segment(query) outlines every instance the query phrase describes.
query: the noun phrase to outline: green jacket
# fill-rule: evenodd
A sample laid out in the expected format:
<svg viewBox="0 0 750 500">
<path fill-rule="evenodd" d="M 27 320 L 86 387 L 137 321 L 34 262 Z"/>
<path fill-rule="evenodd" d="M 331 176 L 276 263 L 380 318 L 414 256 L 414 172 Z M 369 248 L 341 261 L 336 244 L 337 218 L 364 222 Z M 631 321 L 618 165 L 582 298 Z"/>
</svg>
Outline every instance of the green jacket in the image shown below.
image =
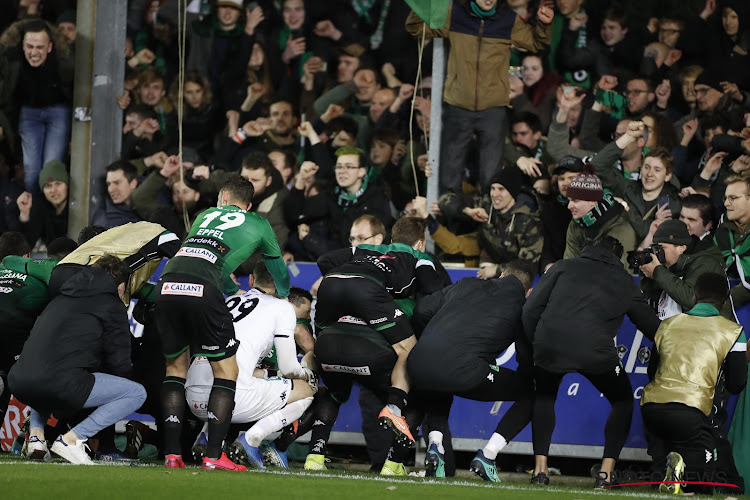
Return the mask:
<svg viewBox="0 0 750 500">
<path fill-rule="evenodd" d="M 580 257 L 584 247 L 592 243 L 603 236 L 611 236 L 619 240 L 623 247 L 623 254 L 621 261 L 627 270 L 627 252 L 633 250 L 637 245 L 635 233 L 631 225 L 628 223 L 624 214 L 620 215 L 603 223 L 599 230 L 593 238 L 588 237 L 584 229 L 582 228 L 573 220 L 569 223 L 566 239 L 566 247 L 563 258 L 567 259 Z"/>
<path fill-rule="evenodd" d="M 676 302 L 685 312 L 691 309 L 694 304 L 693 290 L 698 277 L 705 273 L 713 273 L 724 274 L 724 267 L 721 253 L 710 238 L 706 237 L 702 240 L 695 242 L 693 247 L 681 255 L 676 264 L 669 268 L 662 265 L 656 267 L 651 279 L 642 276 L 640 280 L 641 289 L 649 303 L 658 311 L 660 297 L 663 291 Z"/>
<path fill-rule="evenodd" d="M 633 226 L 638 242 L 642 241 L 648 234 L 651 223 L 655 220 L 658 198 L 665 195 L 669 197 L 669 205 L 673 218 L 679 218 L 681 207 L 681 201 L 678 188 L 666 181 L 657 199 L 650 201 L 644 201 L 642 194 L 642 182 L 627 180 L 612 163 L 604 165 L 597 164 L 596 173 L 601 180 L 604 188 L 609 190 L 616 196 L 624 199 L 629 204 L 629 209 L 626 213 L 627 220 Z M 599 154 L 607 154 L 616 151 L 621 155 L 622 151 L 615 142 L 610 142 Z"/>
</svg>

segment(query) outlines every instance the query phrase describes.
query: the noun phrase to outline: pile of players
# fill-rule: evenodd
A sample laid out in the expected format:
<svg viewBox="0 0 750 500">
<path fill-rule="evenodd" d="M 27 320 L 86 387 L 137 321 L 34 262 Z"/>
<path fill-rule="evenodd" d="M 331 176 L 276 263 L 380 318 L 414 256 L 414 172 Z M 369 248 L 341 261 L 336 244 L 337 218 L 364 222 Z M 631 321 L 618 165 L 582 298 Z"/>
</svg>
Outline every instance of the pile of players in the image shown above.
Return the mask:
<svg viewBox="0 0 750 500">
<path fill-rule="evenodd" d="M 470 467 L 485 480 L 499 482 L 494 458 L 507 443 L 531 421 L 536 464 L 531 483 L 549 484 L 547 459 L 554 423 L 554 401 L 564 373 L 581 372 L 613 405 L 605 430 L 604 457 L 596 488 L 612 486 L 615 463 L 628 435 L 633 408 L 632 388 L 612 341 L 625 315 L 655 344 L 661 357 L 657 372 L 641 398 L 645 426 L 660 444 L 654 463 L 667 468 L 668 490 L 676 493 L 688 472 L 704 479 L 715 472 L 719 460 L 708 416 L 719 371 L 745 340 L 740 326 L 718 315 L 728 295 L 726 279 L 707 272 L 695 283 L 695 308 L 661 323 L 621 264 L 622 244 L 608 236 L 585 248 L 581 257 L 557 262 L 531 291 L 535 275 L 532 263 L 511 261 L 497 280 L 464 279 L 454 284 L 425 250 L 425 219 L 402 217 L 392 228 L 391 244 L 364 244 L 324 254 L 317 262 L 323 277 L 317 291 L 314 341 L 310 323 L 311 295 L 302 289 L 290 289 L 288 272 L 269 222 L 250 211 L 253 184 L 236 175 L 222 185 L 217 206 L 199 214 L 183 242 L 157 224 L 142 222 L 116 227 L 91 238 L 61 260 L 32 261 L 26 248 L 12 247 L 13 232 L 0 237 L 2 297 L 17 300 L 4 311 L 36 311 L 37 320 L 13 331 L 23 348 L 4 362 L 8 391 L 33 408 L 25 453 L 32 458 L 49 459 L 50 451 L 76 464 L 91 464 L 86 441 L 137 410 L 157 417 L 166 468 L 184 468 L 182 435 L 186 406 L 205 423 L 193 445 L 205 469 L 236 471 L 273 465 L 287 467 L 286 449 L 294 439 L 312 429 L 305 470 L 325 470 L 327 444 L 341 404 L 348 399 L 354 382 L 370 390 L 382 404 L 377 421 L 394 433 L 393 442 L 380 474 L 406 475 L 405 463 L 419 425 L 429 444 L 425 462 L 428 476 L 445 477 L 444 436 L 453 396 L 483 401 L 515 401 Z M 231 273 L 257 251 L 263 256 L 253 272 L 252 290 L 240 293 Z M 72 419 L 89 409 L 79 423 L 48 445 L 44 432 L 48 416 Z M 125 305 L 138 298 L 136 316 L 146 327 L 145 339 L 132 350 Z M 495 359 L 514 343 L 519 368 L 515 371 L 497 366 Z M 128 451 L 137 453 L 144 429 L 128 424 Z M 164 256 L 170 258 L 155 286 L 147 282 Z M 228 441 L 231 424 L 250 428 Z M 265 437 L 283 429 L 275 442 L 262 446 Z M 32 288 L 38 296 L 33 308 L 28 305 Z M 687 357 L 694 359 L 688 371 L 680 362 Z M 298 346 L 307 353 L 300 364 L 297 359 Z M 152 363 L 154 352 L 162 354 L 163 363 Z M 326 385 L 318 391 L 318 374 Z"/>
</svg>

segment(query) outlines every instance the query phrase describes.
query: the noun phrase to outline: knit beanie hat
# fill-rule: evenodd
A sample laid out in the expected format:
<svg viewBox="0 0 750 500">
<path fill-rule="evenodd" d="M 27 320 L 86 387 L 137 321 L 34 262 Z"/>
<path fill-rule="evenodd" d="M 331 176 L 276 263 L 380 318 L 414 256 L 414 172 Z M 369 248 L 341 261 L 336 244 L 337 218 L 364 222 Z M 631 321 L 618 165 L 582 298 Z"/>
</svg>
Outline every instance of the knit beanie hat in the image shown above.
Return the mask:
<svg viewBox="0 0 750 500">
<path fill-rule="evenodd" d="M 45 164 L 40 172 L 38 181 L 39 183 L 40 189 L 43 189 L 45 184 L 51 180 L 63 181 L 65 184 L 69 184 L 69 175 L 65 164 L 58 160 L 51 160 Z"/>
<path fill-rule="evenodd" d="M 493 184 L 500 184 L 509 192 L 514 199 L 517 198 L 521 190 L 523 181 L 522 173 L 518 167 L 508 167 L 504 168 L 490 179 L 490 186 Z"/>
<path fill-rule="evenodd" d="M 70 9 L 62 12 L 58 17 L 55 24 L 59 25 L 62 23 L 67 23 L 76 24 L 76 11 Z"/>
<path fill-rule="evenodd" d="M 594 174 L 594 168 L 588 164 L 583 167 L 582 173 L 572 180 L 567 190 L 567 198 L 576 200 L 593 201 L 599 202 L 603 197 L 603 188 L 600 178 Z"/>
<path fill-rule="evenodd" d="M 717 73 L 714 69 L 707 68 L 697 77 L 694 83 L 694 86 L 701 85 L 706 85 L 722 93 L 722 89 L 720 83 L 722 79 Z"/>
<path fill-rule="evenodd" d="M 688 245 L 692 242 L 692 238 L 685 223 L 677 219 L 668 219 L 661 223 L 655 232 L 653 238 L 653 243 L 666 243 L 676 245 Z"/>
</svg>

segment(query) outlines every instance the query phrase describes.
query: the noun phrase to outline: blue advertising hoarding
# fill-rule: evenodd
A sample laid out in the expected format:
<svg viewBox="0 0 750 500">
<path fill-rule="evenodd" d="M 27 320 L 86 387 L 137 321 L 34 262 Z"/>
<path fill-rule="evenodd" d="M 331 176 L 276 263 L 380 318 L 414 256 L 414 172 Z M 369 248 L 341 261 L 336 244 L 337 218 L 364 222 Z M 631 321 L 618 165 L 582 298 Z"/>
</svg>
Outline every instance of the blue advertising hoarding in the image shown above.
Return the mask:
<svg viewBox="0 0 750 500">
<path fill-rule="evenodd" d="M 564 378 L 559 391 L 556 406 L 556 426 L 552 438 L 551 455 L 601 458 L 604 441 L 604 428 L 610 407 L 606 399 L 582 375 L 570 374 Z M 635 402 L 632 425 L 622 455 L 623 459 L 648 460 L 639 403 L 641 393 L 648 380 L 646 370 L 652 346 L 626 317 L 617 335 L 616 344 L 624 367 L 630 378 Z M 456 398 L 451 411 L 450 426 L 456 449 L 474 450 L 491 436 L 499 420 L 511 405 L 511 402 L 479 402 Z M 342 406 L 332 437 L 332 444 L 337 441 L 351 443 L 363 442 L 361 438 L 361 417 L 358 402 L 358 392 L 355 388 L 349 401 Z M 292 285 L 308 289 L 321 276 L 316 264 L 295 262 L 288 265 Z M 504 451 L 512 453 L 531 453 L 531 426 L 527 426 Z M 498 358 L 498 365 L 512 369 L 516 368 L 514 347 L 512 346 Z M 477 269 L 447 269 L 454 283 L 465 277 L 475 277 Z M 737 312 L 742 324 L 750 323 L 750 307 Z M 134 335 L 139 336 L 143 327 L 131 319 Z M 247 277 L 239 279 L 242 287 L 247 288 Z"/>
</svg>

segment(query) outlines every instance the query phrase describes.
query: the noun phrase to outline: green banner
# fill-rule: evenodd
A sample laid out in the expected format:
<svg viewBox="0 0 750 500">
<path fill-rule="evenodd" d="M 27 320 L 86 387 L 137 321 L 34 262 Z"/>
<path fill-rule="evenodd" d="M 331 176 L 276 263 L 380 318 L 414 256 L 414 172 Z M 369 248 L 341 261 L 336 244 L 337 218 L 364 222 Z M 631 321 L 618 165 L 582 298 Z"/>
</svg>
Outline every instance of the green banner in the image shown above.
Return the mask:
<svg viewBox="0 0 750 500">
<path fill-rule="evenodd" d="M 432 29 L 440 29 L 445 27 L 448 11 L 452 0 L 405 0 L 411 9 Z"/>
</svg>

